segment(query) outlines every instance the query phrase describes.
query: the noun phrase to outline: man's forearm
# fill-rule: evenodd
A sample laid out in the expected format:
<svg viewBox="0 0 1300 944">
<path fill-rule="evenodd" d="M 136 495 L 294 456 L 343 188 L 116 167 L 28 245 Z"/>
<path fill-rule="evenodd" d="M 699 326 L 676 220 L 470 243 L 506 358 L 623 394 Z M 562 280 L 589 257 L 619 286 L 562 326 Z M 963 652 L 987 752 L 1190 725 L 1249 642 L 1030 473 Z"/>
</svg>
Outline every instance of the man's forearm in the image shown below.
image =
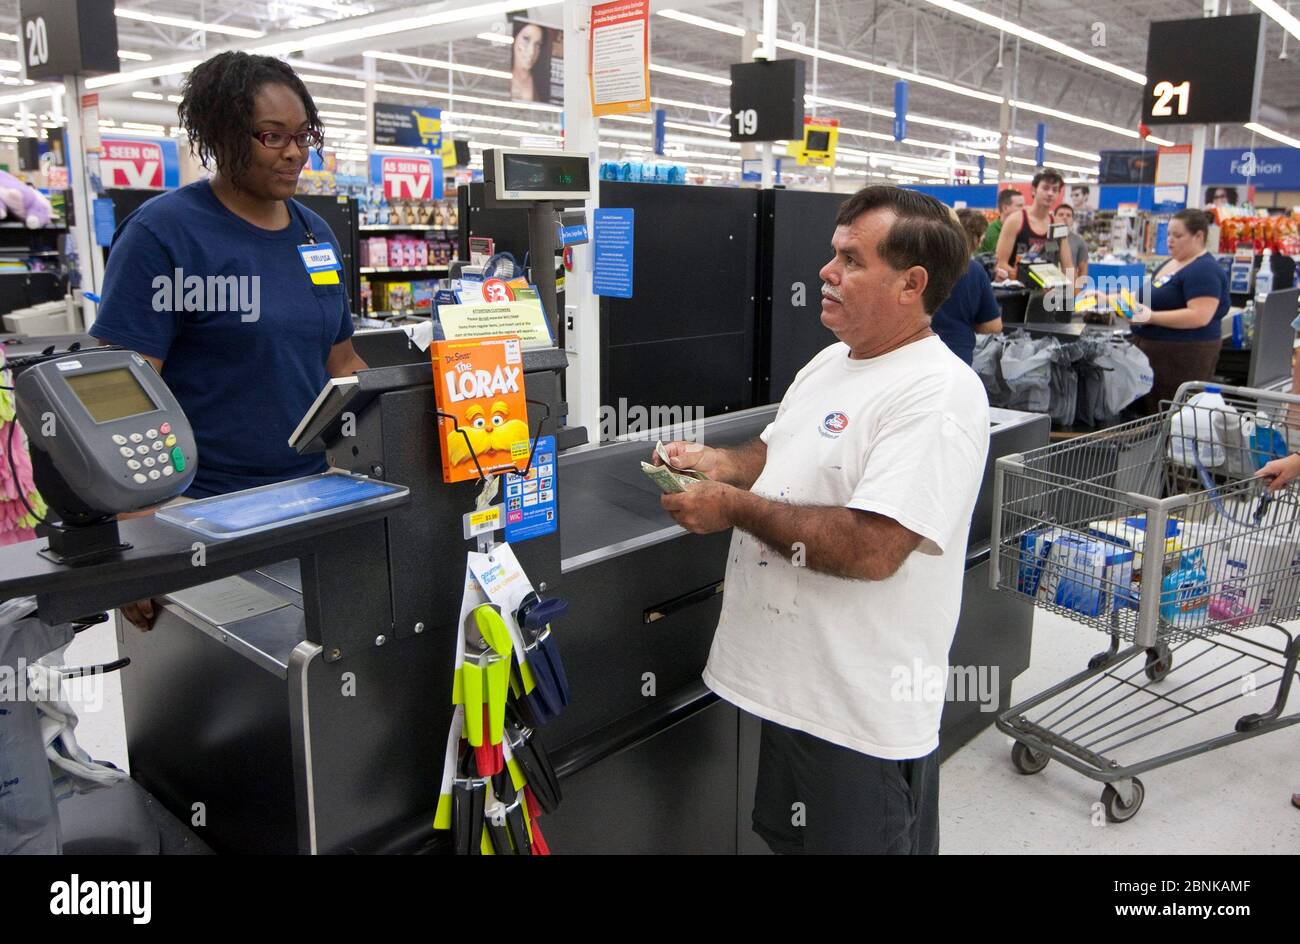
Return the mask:
<svg viewBox="0 0 1300 944">
<path fill-rule="evenodd" d="M 762 440 L 757 438 L 738 446 L 719 448 L 721 465 L 720 473 L 717 477 L 719 481 L 747 490 L 752 487 L 764 468 L 767 452 L 767 446 Z"/>
<path fill-rule="evenodd" d="M 784 557 L 818 572 L 851 579 L 883 580 L 895 573 L 906 557 L 919 543 L 918 537 L 890 520 L 874 514 L 843 507 L 805 506 L 770 500 L 749 492 L 734 495 L 735 503 L 731 516 L 735 526 L 759 539 Z"/>
</svg>

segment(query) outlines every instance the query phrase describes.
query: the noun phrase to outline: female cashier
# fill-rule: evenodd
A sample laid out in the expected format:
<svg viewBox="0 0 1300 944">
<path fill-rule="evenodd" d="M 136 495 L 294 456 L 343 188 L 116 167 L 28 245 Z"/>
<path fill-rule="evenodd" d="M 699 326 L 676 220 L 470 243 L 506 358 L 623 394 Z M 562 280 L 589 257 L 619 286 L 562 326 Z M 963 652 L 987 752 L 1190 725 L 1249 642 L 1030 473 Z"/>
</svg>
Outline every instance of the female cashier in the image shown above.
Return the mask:
<svg viewBox="0 0 1300 944">
<path fill-rule="evenodd" d="M 191 423 L 197 443 L 197 472 L 187 497 L 206 497 L 324 471 L 323 456 L 299 456 L 286 441 L 329 378 L 343 376 L 367 367 L 353 350 L 350 310 L 339 267 L 339 245 L 324 220 L 292 199 L 309 150 L 323 141 L 318 111 L 303 83 L 287 64 L 270 57 L 225 51 L 196 67 L 187 78 L 178 112 L 194 153 L 205 167 L 216 164 L 212 176 L 148 201 L 122 223 L 113 240 L 100 306 L 91 333 L 101 341 L 124 346 L 149 359 L 172 390 Z"/>
<path fill-rule="evenodd" d="M 1151 307 L 1139 306 L 1133 320 L 1134 343 L 1148 356 L 1154 375 L 1154 386 L 1141 405 L 1147 415 L 1158 412 L 1160 400 L 1171 400 L 1183 382 L 1212 379 L 1221 347 L 1220 322 L 1230 305 L 1228 277 L 1205 246 L 1209 219 L 1203 210 L 1186 209 L 1175 214 L 1168 226 L 1168 243 L 1171 258 L 1161 265 L 1152 276 Z"/>
</svg>

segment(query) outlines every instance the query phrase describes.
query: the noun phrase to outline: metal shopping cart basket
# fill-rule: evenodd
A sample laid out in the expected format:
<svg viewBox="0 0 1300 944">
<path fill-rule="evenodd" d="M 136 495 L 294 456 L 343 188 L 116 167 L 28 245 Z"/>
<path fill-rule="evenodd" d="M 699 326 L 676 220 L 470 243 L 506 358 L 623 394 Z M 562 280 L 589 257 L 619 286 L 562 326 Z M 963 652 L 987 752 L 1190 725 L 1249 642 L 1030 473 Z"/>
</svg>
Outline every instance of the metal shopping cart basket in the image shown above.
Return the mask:
<svg viewBox="0 0 1300 944">
<path fill-rule="evenodd" d="M 1131 820 L 1145 800 L 1140 773 L 1294 724 L 1300 714 L 1283 715 L 1297 667 L 1298 640 L 1280 624 L 1300 616 L 1300 482 L 1270 495 L 1255 474 L 1268 460 L 1288 454 L 1288 429 L 1300 430 L 1300 397 L 1272 391 L 1186 383 L 1159 414 L 997 461 L 990 585 L 1111 636 L 1109 648 L 1092 658 L 1085 670 L 999 714 L 997 727 L 1013 738 L 1012 763 L 1023 774 L 1038 773 L 1053 759 L 1104 784 L 1101 801 L 1111 822 Z M 1195 733 L 1222 720 L 1226 733 L 1196 741 Z"/>
</svg>

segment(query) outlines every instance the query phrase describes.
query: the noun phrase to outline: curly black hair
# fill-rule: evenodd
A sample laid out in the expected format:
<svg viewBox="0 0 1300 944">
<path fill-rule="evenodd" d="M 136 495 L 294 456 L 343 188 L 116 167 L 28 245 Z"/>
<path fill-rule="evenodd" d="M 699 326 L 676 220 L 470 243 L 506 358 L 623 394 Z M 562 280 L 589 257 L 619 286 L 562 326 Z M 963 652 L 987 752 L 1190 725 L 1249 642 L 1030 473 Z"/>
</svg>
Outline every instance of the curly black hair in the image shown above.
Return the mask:
<svg viewBox="0 0 1300 944">
<path fill-rule="evenodd" d="M 213 159 L 227 179 L 237 184 L 250 165 L 253 128 L 254 97 L 265 84 L 284 84 L 299 96 L 307 113 L 309 129 L 322 133 L 323 129 L 314 101 L 301 79 L 287 63 L 273 57 L 228 50 L 212 57 L 194 68 L 186 78 L 177 111 L 180 123 L 189 137 L 191 151 L 206 168 Z"/>
</svg>

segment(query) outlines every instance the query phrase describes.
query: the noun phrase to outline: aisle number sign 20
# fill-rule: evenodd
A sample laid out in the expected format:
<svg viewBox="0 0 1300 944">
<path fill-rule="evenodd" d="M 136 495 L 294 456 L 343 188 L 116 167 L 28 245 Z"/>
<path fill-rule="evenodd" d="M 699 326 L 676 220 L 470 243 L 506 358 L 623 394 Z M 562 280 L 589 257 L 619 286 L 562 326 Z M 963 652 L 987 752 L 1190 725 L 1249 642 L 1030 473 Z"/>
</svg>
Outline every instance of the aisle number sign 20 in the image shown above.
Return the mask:
<svg viewBox="0 0 1300 944">
<path fill-rule="evenodd" d="M 45 65 L 49 60 L 49 54 L 48 33 L 44 16 L 37 16 L 25 22 L 25 35 L 27 47 L 27 63 L 28 67 Z"/>
</svg>

